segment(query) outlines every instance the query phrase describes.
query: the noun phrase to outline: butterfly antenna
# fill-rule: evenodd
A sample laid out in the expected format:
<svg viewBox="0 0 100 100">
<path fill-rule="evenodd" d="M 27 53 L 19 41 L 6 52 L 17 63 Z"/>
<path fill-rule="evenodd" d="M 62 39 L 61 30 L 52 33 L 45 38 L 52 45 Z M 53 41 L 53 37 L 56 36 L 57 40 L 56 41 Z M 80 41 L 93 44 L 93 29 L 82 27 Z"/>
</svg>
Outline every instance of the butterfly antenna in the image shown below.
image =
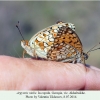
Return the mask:
<svg viewBox="0 0 100 100">
<path fill-rule="evenodd" d="M 100 48 L 92 49 L 94 48 L 98 45 L 100 45 L 100 41 L 99 44 L 97 44 L 90 49 L 87 53 L 91 52 L 92 51 L 96 51 L 94 50 L 100 49 Z"/>
<path fill-rule="evenodd" d="M 100 49 L 100 48 L 97 48 L 92 50 L 89 52 L 94 51 Z"/>
<path fill-rule="evenodd" d="M 23 36 L 19 27 L 19 22 L 18 20 L 18 25 L 16 25 L 17 28 L 23 40 L 25 40 Z"/>
</svg>

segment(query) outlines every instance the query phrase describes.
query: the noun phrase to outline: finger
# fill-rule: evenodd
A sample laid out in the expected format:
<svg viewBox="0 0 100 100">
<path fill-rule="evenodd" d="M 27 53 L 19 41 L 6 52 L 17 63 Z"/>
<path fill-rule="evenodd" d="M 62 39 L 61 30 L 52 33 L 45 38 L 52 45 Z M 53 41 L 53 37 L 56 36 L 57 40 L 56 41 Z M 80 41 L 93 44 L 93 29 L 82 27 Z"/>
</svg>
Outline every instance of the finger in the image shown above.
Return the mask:
<svg viewBox="0 0 100 100">
<path fill-rule="evenodd" d="M 1 56 L 0 59 L 0 77 L 1 75 L 0 82 L 0 89 L 2 89 L 9 90 L 7 89 L 13 90 L 17 89 L 18 90 L 33 90 L 31 89 L 36 90 L 64 90 L 75 89 L 79 89 L 84 88 L 85 82 L 85 75 L 86 71 L 84 66 L 81 64 L 75 64 L 65 63 L 50 61 L 35 60 L 31 59 L 25 59 L 17 58 L 6 56 Z"/>
<path fill-rule="evenodd" d="M 85 86 L 86 69 L 86 67 L 85 67 L 81 64 L 77 64 L 65 63 L 50 61 L 46 61 L 34 60 L 30 59 L 30 63 L 33 63 L 31 64 L 35 66 L 33 67 L 37 73 L 35 83 L 34 81 L 35 87 L 31 88 L 34 90 L 34 89 L 37 90 L 37 89 L 42 90 L 69 90 L 73 89 L 71 90 L 75 89 L 73 90 L 83 89 Z M 34 74 L 34 71 L 33 72 Z"/>
<path fill-rule="evenodd" d="M 89 66 L 91 67 L 87 67 L 86 77 L 86 81 L 85 88 L 83 89 L 90 90 L 100 90 L 100 69 L 93 66 Z"/>
<path fill-rule="evenodd" d="M 89 90 L 96 89 L 94 90 L 100 89 L 100 77 L 99 79 L 100 75 L 100 69 L 96 68 L 97 67 L 89 66 L 90 67 L 85 66 L 82 64 L 76 63 L 78 64 L 66 63 L 57 62 L 49 61 L 45 61 L 37 60 L 27 59 L 31 64 L 32 62 L 32 66 L 33 64 L 36 71 L 37 69 L 36 73 L 37 71 L 36 79 L 34 83 L 35 83 L 35 87 L 31 88 L 34 90 L 34 89 L 38 90 L 37 89 L 41 90 L 39 89 L 46 90 L 74 90 L 85 89 Z"/>
<path fill-rule="evenodd" d="M 24 90 L 22 89 L 33 90 L 70 90 L 87 89 L 100 89 L 99 83 L 100 85 L 100 81 L 98 78 L 100 77 L 100 73 L 98 69 L 99 68 L 91 67 L 86 67 L 82 64 L 78 64 L 64 63 L 51 61 L 35 60 L 27 58 L 28 59 L 22 59 L 11 57 L 6 56 L 2 56 L 1 58 L 0 56 L 0 64 L 1 70 L 0 74 L 2 78 L 0 79 L 0 83 L 1 82 L 5 83 L 5 85 L 0 84 L 2 88 L 0 88 L 1 89 L 19 89 Z M 14 85 L 12 87 L 11 85 L 14 81 Z M 8 84 L 7 82 L 7 78 L 9 79 Z M 4 67 L 1 67 L 2 66 Z M 7 77 L 8 76 L 10 77 Z M 2 80 L 3 79 L 5 80 Z"/>
</svg>

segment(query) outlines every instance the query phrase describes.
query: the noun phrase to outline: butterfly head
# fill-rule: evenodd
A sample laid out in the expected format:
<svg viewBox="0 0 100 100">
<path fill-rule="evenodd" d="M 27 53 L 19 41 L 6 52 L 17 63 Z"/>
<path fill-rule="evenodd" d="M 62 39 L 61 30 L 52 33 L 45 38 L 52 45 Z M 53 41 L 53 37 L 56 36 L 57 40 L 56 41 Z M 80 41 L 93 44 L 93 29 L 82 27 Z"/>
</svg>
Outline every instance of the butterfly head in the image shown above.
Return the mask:
<svg viewBox="0 0 100 100">
<path fill-rule="evenodd" d="M 89 55 L 90 54 L 86 53 L 83 52 L 84 61 L 85 60 L 87 60 L 89 56 Z"/>
<path fill-rule="evenodd" d="M 98 44 L 97 44 L 94 46 L 86 53 L 83 52 L 84 61 L 85 60 L 87 60 L 90 54 L 88 54 L 92 51 L 94 51 L 100 49 L 100 47 L 95 49 L 94 48 L 98 45 L 100 45 L 100 43 Z"/>
</svg>

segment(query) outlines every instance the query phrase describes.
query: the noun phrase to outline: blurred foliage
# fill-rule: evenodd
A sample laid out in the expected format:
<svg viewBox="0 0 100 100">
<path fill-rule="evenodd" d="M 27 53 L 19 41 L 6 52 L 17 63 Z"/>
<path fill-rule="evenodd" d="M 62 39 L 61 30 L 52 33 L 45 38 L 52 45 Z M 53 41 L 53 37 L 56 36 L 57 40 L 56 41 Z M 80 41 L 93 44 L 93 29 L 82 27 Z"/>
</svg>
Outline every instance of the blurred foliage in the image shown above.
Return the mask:
<svg viewBox="0 0 100 100">
<path fill-rule="evenodd" d="M 84 51 L 86 52 L 92 47 L 100 41 L 100 2 L 98 1 L 0 1 L 0 54 L 2 55 L 6 55 L 18 57 L 22 57 L 22 52 L 23 50 L 21 46 L 20 45 L 21 37 L 16 27 L 15 27 L 18 21 L 20 21 L 20 27 L 22 32 L 25 39 L 29 40 L 34 34 L 42 29 L 47 27 L 51 25 L 56 23 L 57 21 L 61 20 L 61 21 L 74 23 L 76 27 L 76 32 L 80 38 L 83 44 Z M 98 51 L 91 52 L 89 58 L 86 62 L 88 64 L 100 67 L 100 50 L 96 50 Z"/>
</svg>

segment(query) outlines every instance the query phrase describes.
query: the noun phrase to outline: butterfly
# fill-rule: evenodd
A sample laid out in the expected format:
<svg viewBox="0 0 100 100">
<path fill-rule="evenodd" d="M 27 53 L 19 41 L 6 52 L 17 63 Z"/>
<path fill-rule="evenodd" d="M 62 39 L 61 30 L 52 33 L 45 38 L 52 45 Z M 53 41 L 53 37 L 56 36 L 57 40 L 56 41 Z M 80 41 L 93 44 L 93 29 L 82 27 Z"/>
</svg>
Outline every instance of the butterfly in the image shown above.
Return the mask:
<svg viewBox="0 0 100 100">
<path fill-rule="evenodd" d="M 80 39 L 76 33 L 75 31 L 75 27 L 74 24 L 70 23 L 66 23 L 61 21 L 58 21 L 57 23 L 42 30 L 38 32 L 28 41 L 23 38 L 23 36 L 22 36 L 23 40 L 22 39 L 21 44 L 22 48 L 24 48 L 23 54 L 23 58 L 25 53 L 26 53 L 35 58 L 41 58 L 46 60 L 62 62 L 71 63 L 81 63 L 83 62 L 84 64 L 86 59 L 87 61 L 88 57 L 88 52 L 86 53 L 83 52 L 83 46 Z M 16 26 L 18 29 L 21 35 L 23 34 L 21 32 L 17 24 Z M 89 52 L 94 50 L 90 49 Z M 94 45 L 93 49 L 95 47 Z"/>
</svg>

